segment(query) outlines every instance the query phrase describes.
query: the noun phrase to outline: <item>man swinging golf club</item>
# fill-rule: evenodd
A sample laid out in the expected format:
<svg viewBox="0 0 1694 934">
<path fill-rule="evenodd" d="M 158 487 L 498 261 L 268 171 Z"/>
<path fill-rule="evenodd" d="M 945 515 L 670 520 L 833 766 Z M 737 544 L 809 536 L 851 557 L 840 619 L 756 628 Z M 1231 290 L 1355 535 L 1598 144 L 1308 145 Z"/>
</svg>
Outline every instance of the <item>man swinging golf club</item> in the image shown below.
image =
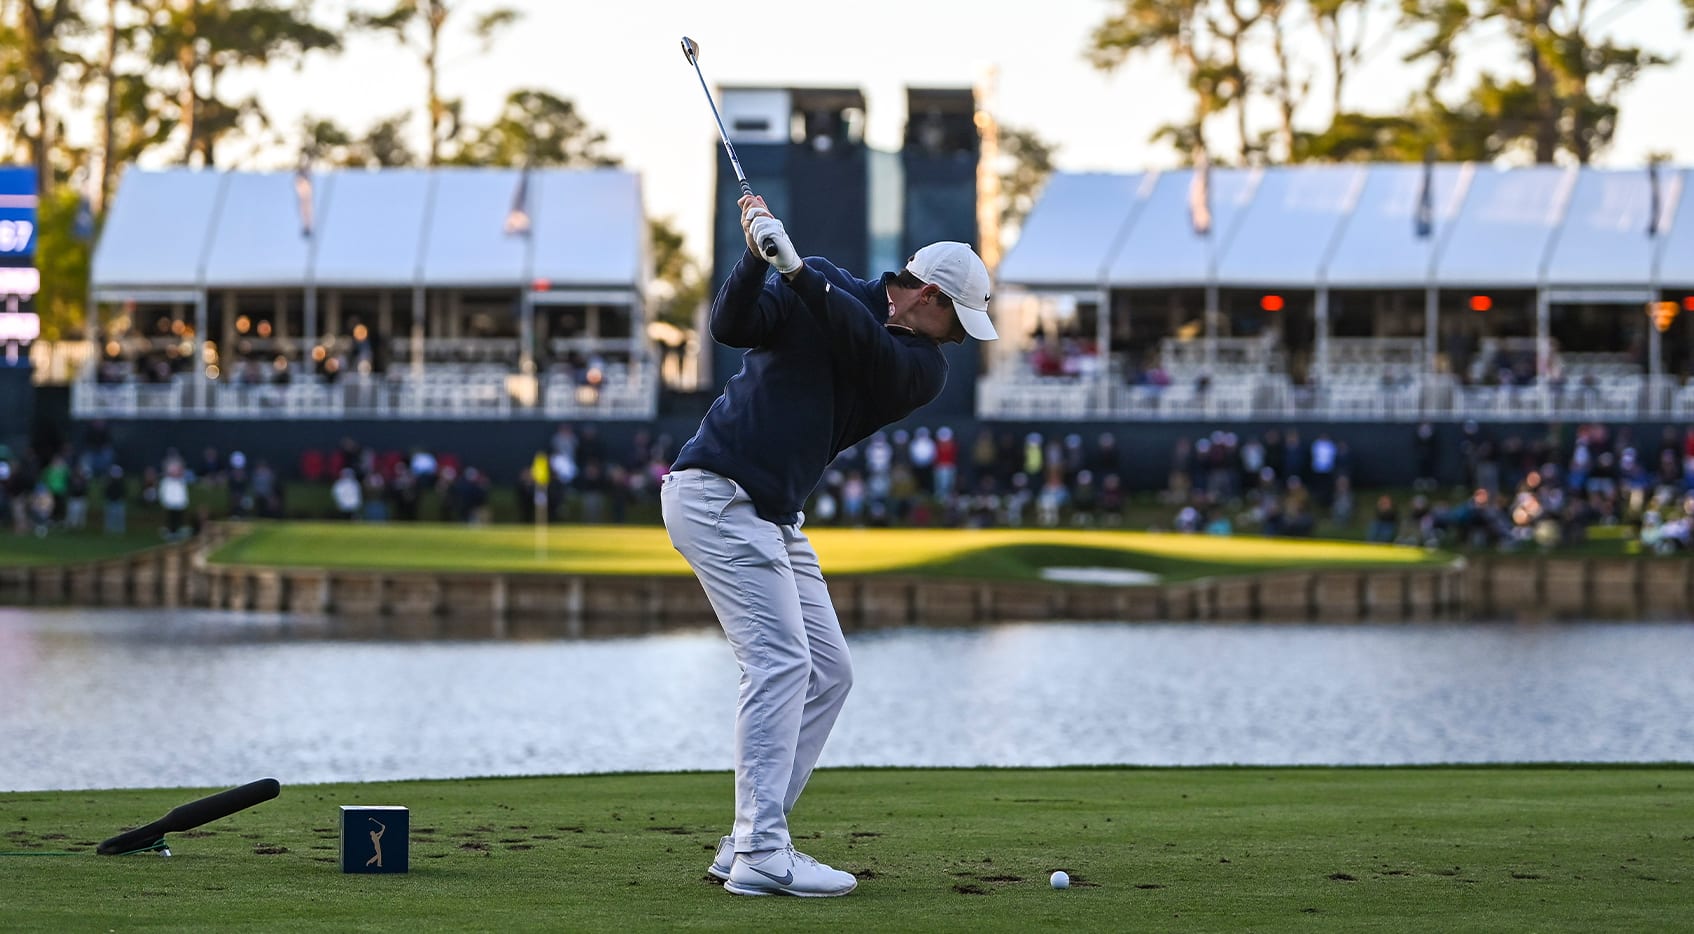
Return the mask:
<svg viewBox="0 0 1694 934">
<path fill-rule="evenodd" d="M 740 372 L 730 379 L 693 437 L 683 445 L 661 492 L 663 518 L 673 544 L 695 570 L 741 668 L 735 735 L 735 816 L 732 834 L 722 838 L 710 871 L 737 895 L 845 896 L 857 879 L 793 849 L 787 819 L 817 761 L 852 683 L 850 656 L 815 553 L 803 531 L 802 506 L 836 454 L 937 397 L 948 370 L 939 344 L 998 337 L 987 312 L 990 279 L 982 260 L 964 243 L 938 242 L 918 250 L 902 271 L 864 281 L 817 256 L 802 261 L 783 226 L 758 196 L 739 199 L 748 248 L 711 304 L 710 333 L 720 343 L 747 349 Z"/>
</svg>

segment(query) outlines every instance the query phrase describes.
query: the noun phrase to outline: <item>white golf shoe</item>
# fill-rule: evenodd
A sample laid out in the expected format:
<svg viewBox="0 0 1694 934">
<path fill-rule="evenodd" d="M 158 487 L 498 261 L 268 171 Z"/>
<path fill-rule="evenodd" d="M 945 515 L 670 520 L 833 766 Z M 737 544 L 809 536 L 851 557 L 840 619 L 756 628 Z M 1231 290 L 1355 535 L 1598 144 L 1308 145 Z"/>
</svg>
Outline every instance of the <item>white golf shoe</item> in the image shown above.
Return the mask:
<svg viewBox="0 0 1694 934">
<path fill-rule="evenodd" d="M 720 840 L 713 861 L 706 871 L 709 875 L 725 882 L 729 879 L 735 856 L 732 837 L 725 835 Z"/>
<path fill-rule="evenodd" d="M 724 886 L 725 890 L 736 894 L 758 896 L 778 894 L 806 897 L 828 897 L 845 895 L 855 890 L 857 879 L 852 874 L 829 867 L 790 847 L 772 852 L 757 862 L 751 862 L 746 854 L 737 854 Z"/>
</svg>

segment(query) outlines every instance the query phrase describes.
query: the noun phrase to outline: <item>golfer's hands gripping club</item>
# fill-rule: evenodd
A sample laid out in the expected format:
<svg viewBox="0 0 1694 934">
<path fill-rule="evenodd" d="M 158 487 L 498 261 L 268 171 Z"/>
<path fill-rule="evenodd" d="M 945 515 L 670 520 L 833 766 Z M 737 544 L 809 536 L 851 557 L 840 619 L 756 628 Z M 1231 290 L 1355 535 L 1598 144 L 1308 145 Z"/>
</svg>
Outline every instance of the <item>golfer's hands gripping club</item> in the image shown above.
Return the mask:
<svg viewBox="0 0 1694 934">
<path fill-rule="evenodd" d="M 751 229 L 752 222 L 759 216 L 772 217 L 767 205 L 762 197 L 753 194 L 744 184 L 744 193 L 738 202 L 742 212 L 741 219 L 749 251 L 756 255 L 761 255 L 773 261 L 777 251 L 774 242 L 760 240 L 753 235 Z"/>
<path fill-rule="evenodd" d="M 767 261 L 785 276 L 789 276 L 801 268 L 802 262 L 794 246 L 780 221 L 771 216 L 766 215 L 755 219 L 751 226 L 751 233 L 756 241 L 767 246 Z"/>
</svg>

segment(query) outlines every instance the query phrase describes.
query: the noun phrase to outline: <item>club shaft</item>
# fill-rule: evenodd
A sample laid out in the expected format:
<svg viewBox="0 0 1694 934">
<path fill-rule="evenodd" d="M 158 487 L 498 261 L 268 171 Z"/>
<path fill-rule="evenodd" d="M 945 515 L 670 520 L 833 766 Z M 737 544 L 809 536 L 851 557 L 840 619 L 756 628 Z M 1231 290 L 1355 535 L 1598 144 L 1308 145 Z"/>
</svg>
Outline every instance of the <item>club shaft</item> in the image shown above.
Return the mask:
<svg viewBox="0 0 1694 934">
<path fill-rule="evenodd" d="M 689 62 L 695 71 L 720 133 L 720 138 L 744 196 L 752 196 L 752 189 L 733 147 L 711 91 L 698 64 L 696 48 L 685 36 L 683 41 Z M 773 257 L 777 255 L 777 247 L 772 237 L 766 237 L 760 245 L 766 256 Z"/>
<path fill-rule="evenodd" d="M 696 61 L 691 60 L 719 130 L 722 143 L 737 178 L 744 190 L 750 194 L 750 187 L 728 135 L 712 94 Z"/>
</svg>

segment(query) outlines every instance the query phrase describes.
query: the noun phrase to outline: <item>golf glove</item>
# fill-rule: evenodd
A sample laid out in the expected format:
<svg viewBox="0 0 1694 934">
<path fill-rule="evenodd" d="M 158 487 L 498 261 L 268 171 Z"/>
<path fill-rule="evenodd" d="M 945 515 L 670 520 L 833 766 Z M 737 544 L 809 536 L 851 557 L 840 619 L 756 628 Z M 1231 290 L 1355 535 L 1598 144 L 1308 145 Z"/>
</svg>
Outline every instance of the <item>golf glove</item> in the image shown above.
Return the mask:
<svg viewBox="0 0 1694 934">
<path fill-rule="evenodd" d="M 745 237 L 749 251 L 755 255 L 760 256 L 764 255 L 762 248 L 752 234 L 752 223 L 760 217 L 772 217 L 771 213 L 764 203 L 762 198 L 755 196 L 743 212 L 741 219 Z"/>
<path fill-rule="evenodd" d="M 775 254 L 765 257 L 779 272 L 786 276 L 801 268 L 802 262 L 782 223 L 772 216 L 766 214 L 753 220 L 747 230 L 756 255 L 766 255 L 755 245 L 770 242 L 775 245 Z"/>
</svg>

